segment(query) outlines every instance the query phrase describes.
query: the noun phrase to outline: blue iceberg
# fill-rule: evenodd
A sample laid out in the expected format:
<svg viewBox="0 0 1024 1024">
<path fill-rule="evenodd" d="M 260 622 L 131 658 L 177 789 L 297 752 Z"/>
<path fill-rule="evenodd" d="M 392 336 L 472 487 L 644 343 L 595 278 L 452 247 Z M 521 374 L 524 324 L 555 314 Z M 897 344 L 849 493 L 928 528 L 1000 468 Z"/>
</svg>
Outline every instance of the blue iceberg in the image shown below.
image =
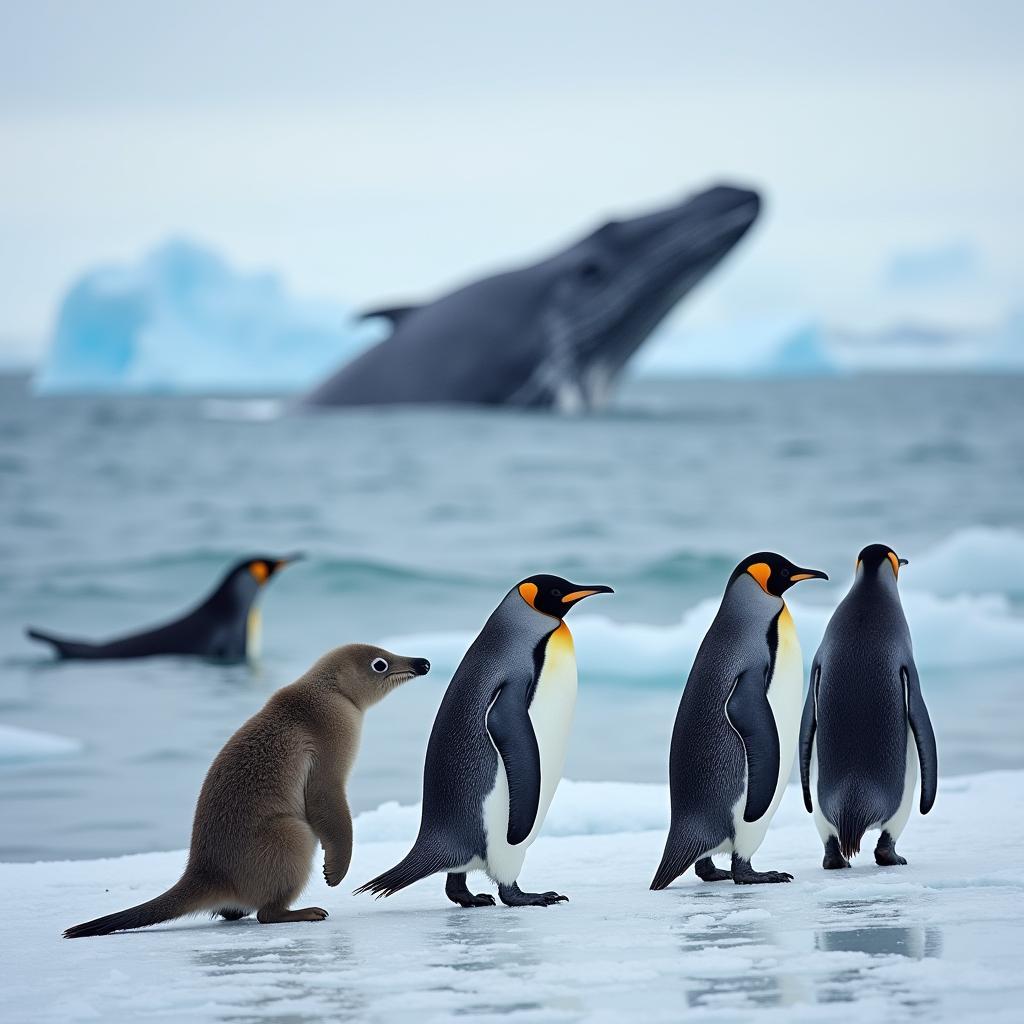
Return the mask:
<svg viewBox="0 0 1024 1024">
<path fill-rule="evenodd" d="M 636 360 L 635 373 L 645 377 L 704 376 L 710 377 L 729 376 L 756 377 L 781 376 L 817 376 L 838 372 L 839 368 L 830 350 L 828 333 L 816 320 L 798 316 L 773 316 L 755 320 L 743 320 L 678 334 L 666 333 L 657 338 Z"/>
<path fill-rule="evenodd" d="M 382 325 L 356 321 L 344 306 L 290 297 L 276 274 L 237 272 L 215 253 L 192 242 L 176 240 L 153 249 L 136 266 L 100 268 L 87 273 L 72 286 L 61 304 L 51 346 L 33 382 L 37 393 L 106 392 L 280 393 L 304 389 L 379 339 Z"/>
</svg>

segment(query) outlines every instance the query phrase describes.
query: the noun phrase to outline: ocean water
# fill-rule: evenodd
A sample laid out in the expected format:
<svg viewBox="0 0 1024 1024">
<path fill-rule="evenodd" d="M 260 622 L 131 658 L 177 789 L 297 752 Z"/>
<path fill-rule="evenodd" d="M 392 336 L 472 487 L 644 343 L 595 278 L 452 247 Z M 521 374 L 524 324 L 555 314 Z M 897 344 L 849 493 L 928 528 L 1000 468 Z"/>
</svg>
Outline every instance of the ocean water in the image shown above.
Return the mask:
<svg viewBox="0 0 1024 1024">
<path fill-rule="evenodd" d="M 0 378 L 0 828 L 0 860 L 75 858 L 182 848 L 187 840 L 195 797 L 212 756 L 240 723 L 330 646 L 350 641 L 380 642 L 436 662 L 431 675 L 409 684 L 370 712 L 349 796 L 355 810 L 418 799 L 423 755 L 434 711 L 461 650 L 509 586 L 531 572 L 554 571 L 585 583 L 611 583 L 617 594 L 588 601 L 570 615 L 581 666 L 580 696 L 566 774 L 578 780 L 664 781 L 673 716 L 694 648 L 735 561 L 766 546 L 833 575 L 831 584 L 805 583 L 794 591 L 794 612 L 808 662 L 829 609 L 845 590 L 860 546 L 883 541 L 911 560 L 901 579 L 945 775 L 1024 765 L 1024 425 L 1021 377 L 904 377 L 633 383 L 606 414 L 577 419 L 505 411 L 379 410 L 292 416 L 274 399 L 32 398 L 22 377 Z M 179 659 L 61 664 L 22 634 L 26 624 L 97 638 L 148 625 L 193 604 L 232 559 L 250 552 L 283 553 L 299 548 L 309 557 L 274 580 L 263 597 L 263 654 L 257 665 L 229 667 Z"/>
</svg>

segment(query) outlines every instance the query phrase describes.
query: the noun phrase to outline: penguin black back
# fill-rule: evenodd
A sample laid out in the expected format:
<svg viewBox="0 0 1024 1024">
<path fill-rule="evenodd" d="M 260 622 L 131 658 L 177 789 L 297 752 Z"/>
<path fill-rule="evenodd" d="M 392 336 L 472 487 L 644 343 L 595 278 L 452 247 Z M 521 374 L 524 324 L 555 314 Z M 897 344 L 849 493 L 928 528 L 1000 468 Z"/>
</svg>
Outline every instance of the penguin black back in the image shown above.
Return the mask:
<svg viewBox="0 0 1024 1024">
<path fill-rule="evenodd" d="M 33 628 L 25 630 L 29 637 L 52 645 L 60 659 L 125 659 L 163 655 L 190 655 L 223 661 L 243 661 L 250 652 L 250 629 L 255 625 L 253 605 L 262 588 L 272 576 L 285 566 L 301 558 L 301 553 L 283 557 L 258 556 L 242 559 L 229 569 L 215 589 L 194 608 L 179 618 L 153 628 L 101 643 L 65 638 Z"/>
<path fill-rule="evenodd" d="M 896 587 L 900 568 L 907 563 L 885 545 L 873 544 L 863 549 L 858 558 L 854 584 L 833 615 L 813 661 L 801 728 L 800 757 L 802 786 L 807 810 L 813 810 L 810 780 L 811 753 L 816 753 L 818 810 L 834 830 L 843 859 L 857 853 L 864 831 L 895 818 L 903 802 L 908 769 L 908 745 L 912 731 L 920 764 L 922 784 L 921 809 L 926 814 L 935 799 L 937 760 L 934 736 L 922 696 L 908 626 Z"/>
</svg>

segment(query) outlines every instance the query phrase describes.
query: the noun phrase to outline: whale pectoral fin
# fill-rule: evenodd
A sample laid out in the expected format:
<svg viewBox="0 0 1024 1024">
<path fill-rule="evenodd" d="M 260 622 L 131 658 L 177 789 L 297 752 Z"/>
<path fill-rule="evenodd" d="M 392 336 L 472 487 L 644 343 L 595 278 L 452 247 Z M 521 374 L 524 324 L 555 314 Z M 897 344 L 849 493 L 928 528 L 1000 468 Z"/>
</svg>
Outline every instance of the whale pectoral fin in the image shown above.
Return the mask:
<svg viewBox="0 0 1024 1024">
<path fill-rule="evenodd" d="M 757 821 L 767 812 L 773 800 L 779 777 L 780 747 L 777 727 L 767 697 L 767 689 L 764 669 L 750 669 L 738 675 L 725 706 L 727 718 L 744 743 L 747 771 L 747 797 L 743 820 L 749 822 Z"/>
<path fill-rule="evenodd" d="M 486 721 L 486 728 L 503 762 L 509 788 L 509 812 L 507 838 L 510 845 L 517 845 L 525 840 L 533 829 L 539 806 L 541 783 L 540 758 L 538 744 L 528 712 L 525 695 L 505 683 L 498 691 L 489 709 Z"/>
<path fill-rule="evenodd" d="M 935 801 L 937 789 L 937 748 L 933 729 L 921 689 L 919 675 L 912 660 L 900 670 L 905 691 L 908 720 L 916 742 L 920 766 L 921 787 L 920 808 L 922 814 L 927 814 L 931 809 Z"/>
<path fill-rule="evenodd" d="M 391 321 L 393 327 L 396 327 L 403 318 L 420 307 L 415 305 L 400 306 L 376 308 L 361 312 L 357 317 L 362 320 L 374 318 L 385 318 Z"/>
<path fill-rule="evenodd" d="M 816 727 L 816 708 L 818 689 L 820 678 L 820 666 L 816 657 L 811 668 L 809 685 L 801 721 L 799 747 L 800 773 L 805 808 L 809 813 L 813 812 L 813 804 L 810 786 L 810 764 Z"/>
</svg>

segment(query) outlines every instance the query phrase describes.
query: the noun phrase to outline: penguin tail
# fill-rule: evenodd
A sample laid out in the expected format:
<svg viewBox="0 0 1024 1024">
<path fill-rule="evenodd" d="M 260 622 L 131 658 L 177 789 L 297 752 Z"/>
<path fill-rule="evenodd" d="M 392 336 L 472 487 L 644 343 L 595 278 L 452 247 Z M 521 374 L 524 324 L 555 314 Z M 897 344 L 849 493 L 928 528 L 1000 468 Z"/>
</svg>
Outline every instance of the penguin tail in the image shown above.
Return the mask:
<svg viewBox="0 0 1024 1024">
<path fill-rule="evenodd" d="M 865 833 L 872 824 L 885 819 L 885 813 L 865 802 L 857 802 L 844 804 L 836 815 L 834 821 L 841 853 L 848 860 L 860 852 L 861 841 Z"/>
<path fill-rule="evenodd" d="M 139 905 L 70 927 L 63 932 L 64 939 L 105 935 L 115 932 L 145 927 L 199 912 L 210 906 L 212 902 L 208 895 L 198 891 L 183 878 L 163 894 Z"/>
<path fill-rule="evenodd" d="M 354 890 L 354 894 L 370 892 L 378 898 L 390 896 L 417 881 L 428 876 L 452 868 L 450 858 L 446 857 L 437 845 L 417 839 L 412 849 L 398 864 Z"/>
<path fill-rule="evenodd" d="M 684 832 L 684 830 L 673 827 L 669 833 L 662 859 L 650 886 L 651 891 L 663 890 L 693 865 L 706 850 L 715 847 L 715 843 L 708 843 L 703 839 Z"/>
</svg>

